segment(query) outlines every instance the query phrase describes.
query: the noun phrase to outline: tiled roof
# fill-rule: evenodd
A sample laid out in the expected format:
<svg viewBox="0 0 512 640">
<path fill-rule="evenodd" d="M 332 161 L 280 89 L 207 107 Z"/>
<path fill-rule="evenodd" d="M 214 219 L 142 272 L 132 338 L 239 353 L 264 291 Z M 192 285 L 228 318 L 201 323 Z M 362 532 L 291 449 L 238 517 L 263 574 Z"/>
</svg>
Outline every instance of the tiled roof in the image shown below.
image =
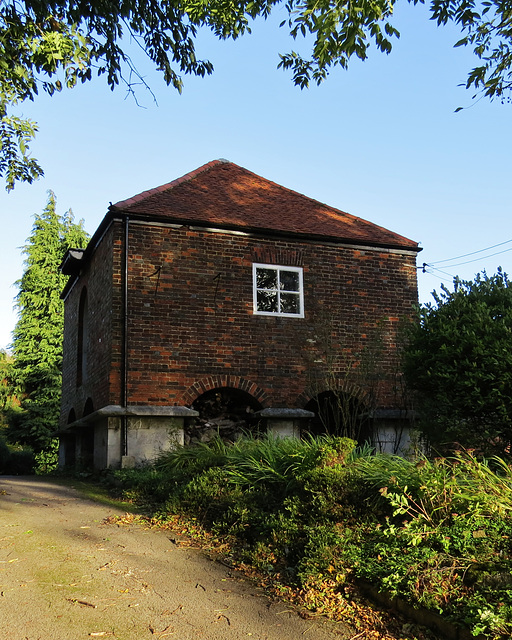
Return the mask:
<svg viewBox="0 0 512 640">
<path fill-rule="evenodd" d="M 324 204 L 281 186 L 228 161 L 217 159 L 172 182 L 140 194 L 111 206 L 111 210 L 149 219 L 246 231 L 255 231 L 306 236 L 312 238 L 388 247 L 396 247 L 419 250 L 417 243 L 384 228 Z"/>
</svg>

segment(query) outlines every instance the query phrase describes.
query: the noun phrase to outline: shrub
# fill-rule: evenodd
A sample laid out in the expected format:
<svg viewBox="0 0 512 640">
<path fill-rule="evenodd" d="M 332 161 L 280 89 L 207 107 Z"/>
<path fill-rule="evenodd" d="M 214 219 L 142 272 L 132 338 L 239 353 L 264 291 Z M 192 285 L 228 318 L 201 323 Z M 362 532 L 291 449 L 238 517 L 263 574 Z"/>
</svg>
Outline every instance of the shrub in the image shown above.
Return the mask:
<svg viewBox="0 0 512 640">
<path fill-rule="evenodd" d="M 7 444 L 4 439 L 0 436 L 0 474 L 9 475 L 30 475 L 34 473 L 35 461 L 35 457 L 33 452 L 30 448 Z"/>
<path fill-rule="evenodd" d="M 313 438 L 303 441 L 266 438 L 259 441 L 247 437 L 231 446 L 218 442 L 165 454 L 154 468 L 115 472 L 127 491 L 144 499 L 161 499 L 160 514 L 167 509 L 193 517 L 217 535 L 235 537 L 240 541 L 241 559 L 307 594 L 308 605 L 324 612 L 327 602 L 342 604 L 344 591 L 351 588 L 355 579 L 363 579 L 416 605 L 426 606 L 490 640 L 512 636 L 512 467 L 497 457 L 483 462 L 467 452 L 448 459 L 408 461 L 398 457 L 354 450 L 354 442 L 331 438 Z M 321 596 L 311 596 L 315 588 Z"/>
</svg>

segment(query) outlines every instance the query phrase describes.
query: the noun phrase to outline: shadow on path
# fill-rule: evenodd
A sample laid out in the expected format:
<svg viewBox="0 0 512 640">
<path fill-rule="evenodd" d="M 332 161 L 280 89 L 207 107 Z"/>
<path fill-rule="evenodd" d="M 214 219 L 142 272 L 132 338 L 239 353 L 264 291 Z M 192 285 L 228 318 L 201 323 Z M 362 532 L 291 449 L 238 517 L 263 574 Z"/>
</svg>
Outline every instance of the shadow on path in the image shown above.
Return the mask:
<svg viewBox="0 0 512 640">
<path fill-rule="evenodd" d="M 208 559 L 198 550 L 177 546 L 166 530 L 146 530 L 142 526 L 105 523 L 106 518 L 123 512 L 82 497 L 73 488 L 39 477 L 0 477 L 0 640 L 75 640 L 90 638 L 114 638 L 121 640 L 172 638 L 179 640 L 334 640 L 348 640 L 355 632 L 342 625 L 320 620 L 302 620 L 287 603 L 270 601 L 249 581 L 231 569 Z"/>
</svg>

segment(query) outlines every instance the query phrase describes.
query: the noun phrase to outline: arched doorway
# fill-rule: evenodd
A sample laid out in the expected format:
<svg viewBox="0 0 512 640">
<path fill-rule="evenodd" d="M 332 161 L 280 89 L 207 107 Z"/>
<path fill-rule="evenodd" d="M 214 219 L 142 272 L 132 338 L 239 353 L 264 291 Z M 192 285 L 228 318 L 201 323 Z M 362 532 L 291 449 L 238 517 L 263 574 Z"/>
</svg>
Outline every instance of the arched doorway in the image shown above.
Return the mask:
<svg viewBox="0 0 512 640">
<path fill-rule="evenodd" d="M 208 391 L 199 396 L 192 404 L 192 408 L 200 413 L 194 423 L 188 425 L 185 429 L 185 444 L 191 444 L 202 442 L 208 442 L 218 435 L 224 440 L 233 442 L 245 433 L 257 433 L 258 423 L 253 414 L 263 408 L 261 404 L 247 392 L 239 389 L 228 387 L 223 387 Z"/>
</svg>

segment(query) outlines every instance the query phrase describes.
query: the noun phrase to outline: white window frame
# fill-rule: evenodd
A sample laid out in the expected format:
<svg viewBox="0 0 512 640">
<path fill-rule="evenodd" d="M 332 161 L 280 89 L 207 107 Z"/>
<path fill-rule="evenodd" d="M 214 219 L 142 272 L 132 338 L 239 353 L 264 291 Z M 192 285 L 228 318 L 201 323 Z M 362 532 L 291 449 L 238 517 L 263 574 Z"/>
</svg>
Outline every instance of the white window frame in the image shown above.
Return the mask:
<svg viewBox="0 0 512 640">
<path fill-rule="evenodd" d="M 253 263 L 253 314 L 258 315 L 286 317 L 304 318 L 304 304 L 303 281 L 303 269 L 300 267 L 295 267 L 273 264 Z M 258 310 L 257 297 L 257 292 L 265 289 L 258 289 L 256 276 L 258 268 L 267 269 L 277 271 L 277 280 L 279 283 L 279 271 L 285 271 L 297 273 L 299 277 L 299 287 L 298 291 L 281 291 L 279 288 L 266 290 L 276 292 L 278 297 L 278 309 L 280 306 L 280 293 L 289 293 L 298 294 L 300 309 L 300 313 L 290 313 L 278 311 L 264 311 Z"/>
</svg>

